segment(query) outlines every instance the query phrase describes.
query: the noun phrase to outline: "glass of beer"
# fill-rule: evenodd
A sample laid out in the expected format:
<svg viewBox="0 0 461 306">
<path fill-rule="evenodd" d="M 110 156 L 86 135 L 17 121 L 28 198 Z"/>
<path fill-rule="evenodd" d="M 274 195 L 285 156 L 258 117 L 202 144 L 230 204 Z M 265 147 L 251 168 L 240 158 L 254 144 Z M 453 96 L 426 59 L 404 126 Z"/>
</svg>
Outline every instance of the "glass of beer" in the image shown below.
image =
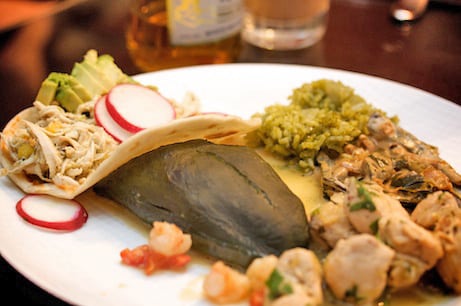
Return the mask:
<svg viewBox="0 0 461 306">
<path fill-rule="evenodd" d="M 241 0 L 132 0 L 131 15 L 126 31 L 126 44 L 130 55 L 136 66 L 144 72 L 186 66 L 204 64 L 225 63 L 233 61 L 237 57 L 240 46 L 240 34 L 243 12 Z"/>
</svg>

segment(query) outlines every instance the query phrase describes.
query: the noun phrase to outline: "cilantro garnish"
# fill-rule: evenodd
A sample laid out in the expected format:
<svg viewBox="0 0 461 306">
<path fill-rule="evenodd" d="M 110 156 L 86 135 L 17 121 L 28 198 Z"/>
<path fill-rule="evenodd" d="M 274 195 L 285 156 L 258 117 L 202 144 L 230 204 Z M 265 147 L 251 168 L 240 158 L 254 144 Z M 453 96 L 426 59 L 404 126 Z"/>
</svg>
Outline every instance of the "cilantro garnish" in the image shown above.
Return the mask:
<svg viewBox="0 0 461 306">
<path fill-rule="evenodd" d="M 360 201 L 355 203 L 350 206 L 349 210 L 351 211 L 355 211 L 363 209 L 366 209 L 370 211 L 374 211 L 377 209 L 376 208 L 374 204 L 370 193 L 361 185 L 360 185 L 357 190 L 358 190 L 358 194 L 361 199 Z"/>
<path fill-rule="evenodd" d="M 266 282 L 266 286 L 268 287 L 269 291 L 269 297 L 272 301 L 273 300 L 283 295 L 292 293 L 294 291 L 293 290 L 292 286 L 288 283 L 284 282 L 284 278 L 283 277 L 277 269 L 274 269 L 270 276 Z"/>
</svg>

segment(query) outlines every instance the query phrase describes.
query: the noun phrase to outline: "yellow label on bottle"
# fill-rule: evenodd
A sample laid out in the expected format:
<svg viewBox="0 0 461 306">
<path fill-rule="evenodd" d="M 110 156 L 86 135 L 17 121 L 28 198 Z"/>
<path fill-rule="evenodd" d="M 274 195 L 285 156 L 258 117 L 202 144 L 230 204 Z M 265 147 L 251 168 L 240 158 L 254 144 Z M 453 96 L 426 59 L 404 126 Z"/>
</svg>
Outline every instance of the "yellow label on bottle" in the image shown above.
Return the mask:
<svg viewBox="0 0 461 306">
<path fill-rule="evenodd" d="M 168 23 L 169 35 L 171 44 L 176 45 L 189 45 L 206 43 L 216 41 L 233 35 L 239 32 L 241 28 L 243 11 L 242 8 L 242 0 L 167 0 Z"/>
</svg>

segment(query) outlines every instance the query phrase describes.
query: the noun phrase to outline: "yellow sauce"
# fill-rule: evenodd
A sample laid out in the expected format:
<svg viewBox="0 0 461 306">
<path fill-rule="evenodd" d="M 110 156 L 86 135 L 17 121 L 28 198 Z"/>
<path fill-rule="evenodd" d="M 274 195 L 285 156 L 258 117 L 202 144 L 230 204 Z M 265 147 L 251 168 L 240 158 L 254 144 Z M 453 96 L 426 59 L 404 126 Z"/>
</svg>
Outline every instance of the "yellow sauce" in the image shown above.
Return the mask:
<svg viewBox="0 0 461 306">
<path fill-rule="evenodd" d="M 325 201 L 322 194 L 321 177 L 319 172 L 315 172 L 311 174 L 301 172 L 294 166 L 287 165 L 287 162 L 259 148 L 257 152 L 265 161 L 269 163 L 294 194 L 303 202 L 306 213 L 308 216 Z"/>
<path fill-rule="evenodd" d="M 443 302 L 447 302 L 455 296 L 450 297 L 445 295 L 432 293 L 425 291 L 421 288 L 414 287 L 409 289 L 400 291 L 392 294 L 391 303 L 388 305 L 395 306 L 404 306 L 439 305 Z"/>
</svg>

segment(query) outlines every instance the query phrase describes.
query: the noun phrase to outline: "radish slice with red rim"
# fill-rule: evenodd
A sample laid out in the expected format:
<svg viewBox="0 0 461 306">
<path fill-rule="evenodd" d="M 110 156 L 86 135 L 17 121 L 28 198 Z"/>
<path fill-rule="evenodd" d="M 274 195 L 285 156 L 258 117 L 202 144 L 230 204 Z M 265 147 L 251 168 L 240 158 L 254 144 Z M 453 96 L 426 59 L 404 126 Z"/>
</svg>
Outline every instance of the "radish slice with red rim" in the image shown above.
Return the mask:
<svg viewBox="0 0 461 306">
<path fill-rule="evenodd" d="M 160 125 L 165 124 L 175 119 L 176 115 L 173 105 L 159 93 L 149 88 L 140 85 L 132 84 L 119 84 L 112 88 L 107 95 L 106 106 L 108 112 L 116 123 L 124 129 L 130 132 L 135 133 L 147 128 Z"/>
<path fill-rule="evenodd" d="M 43 228 L 61 231 L 72 231 L 81 228 L 86 222 L 88 218 L 88 214 L 84 207 L 76 200 L 63 199 L 54 197 L 49 195 L 31 194 L 25 196 L 16 203 L 16 211 L 23 219 L 32 224 Z"/>
<path fill-rule="evenodd" d="M 103 127 L 105 131 L 117 141 L 121 142 L 134 134 L 128 131 L 123 128 L 116 122 L 114 120 L 109 113 L 107 109 L 107 101 L 106 96 L 101 96 L 96 102 L 94 108 L 94 113 L 95 119 L 97 124 Z"/>
</svg>

